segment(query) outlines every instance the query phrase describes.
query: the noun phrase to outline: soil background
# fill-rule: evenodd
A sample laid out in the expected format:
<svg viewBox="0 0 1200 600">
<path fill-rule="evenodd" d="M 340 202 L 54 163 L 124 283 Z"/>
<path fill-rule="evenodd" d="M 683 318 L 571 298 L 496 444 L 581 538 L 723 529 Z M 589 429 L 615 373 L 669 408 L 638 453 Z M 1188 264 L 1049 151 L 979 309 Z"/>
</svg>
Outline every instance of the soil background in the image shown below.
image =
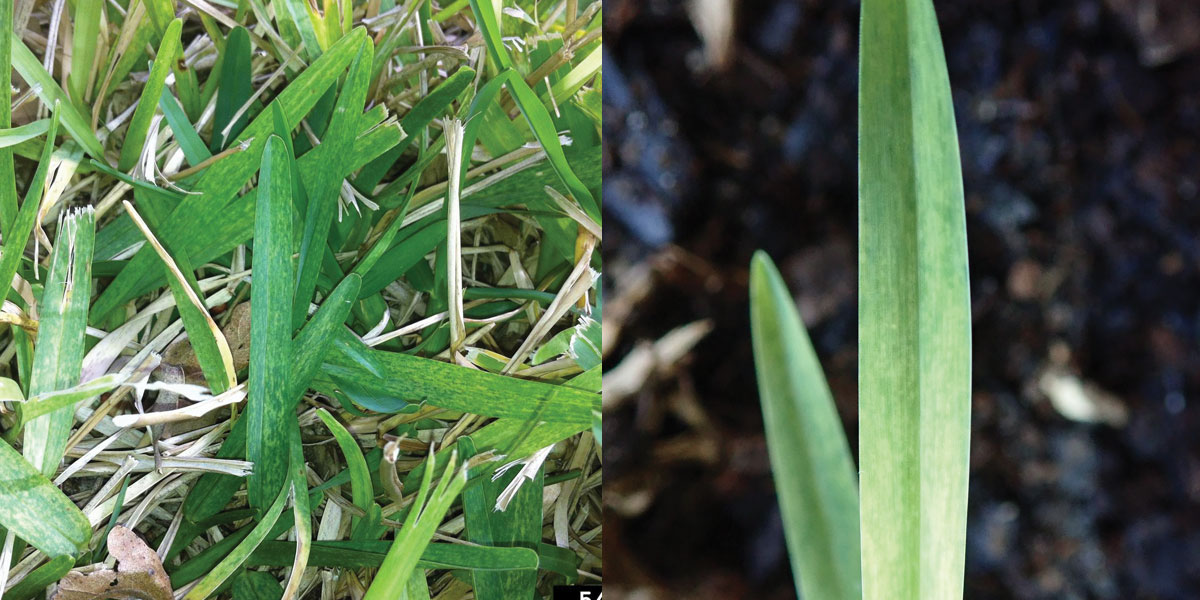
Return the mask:
<svg viewBox="0 0 1200 600">
<path fill-rule="evenodd" d="M 974 392 L 966 598 L 1200 599 L 1200 147 L 1200 3 L 1193 0 L 937 0 L 955 102 L 965 183 L 974 321 Z M 784 0 L 736 3 L 732 38 L 722 44 L 717 25 L 702 39 L 687 2 L 611 0 L 605 3 L 605 405 L 605 581 L 612 598 L 788 598 L 794 596 L 762 432 L 748 333 L 747 266 L 754 249 L 767 249 L 790 282 L 826 370 L 852 445 L 856 445 L 856 184 L 857 2 Z M 627 392 L 609 397 L 610 374 L 618 372 Z M 721 6 L 725 0 L 699 0 L 690 6 Z"/>
</svg>

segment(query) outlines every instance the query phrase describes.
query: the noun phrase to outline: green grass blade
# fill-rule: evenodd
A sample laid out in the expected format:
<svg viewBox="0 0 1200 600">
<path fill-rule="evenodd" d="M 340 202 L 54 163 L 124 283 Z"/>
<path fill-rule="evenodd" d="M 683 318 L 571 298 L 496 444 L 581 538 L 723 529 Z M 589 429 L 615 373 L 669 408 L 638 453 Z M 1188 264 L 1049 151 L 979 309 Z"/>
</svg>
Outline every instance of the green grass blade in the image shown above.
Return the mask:
<svg viewBox="0 0 1200 600">
<path fill-rule="evenodd" d="M 49 124 L 49 119 L 42 119 L 19 127 L 7 129 L 0 129 L 0 149 L 7 149 L 26 141 L 33 139 L 47 132 Z M 15 214 L 15 203 L 13 206 L 13 212 L 8 214 Z M 9 180 L 14 180 L 10 176 Z"/>
<path fill-rule="evenodd" d="M 284 508 L 291 491 L 289 486 L 280 489 L 272 504 L 267 509 L 263 517 L 229 555 L 224 558 L 185 596 L 183 600 L 203 600 L 212 596 L 221 585 L 241 567 L 259 545 L 267 539 Z"/>
<path fill-rule="evenodd" d="M 512 67 L 512 61 L 507 50 L 503 45 L 501 29 L 495 3 L 488 0 L 470 0 L 470 5 L 475 17 L 478 30 L 482 33 L 488 52 L 489 59 L 495 63 L 500 69 L 507 69 Z"/>
<path fill-rule="evenodd" d="M 401 596 L 406 589 L 408 581 L 434 534 L 451 505 L 461 492 L 467 481 L 467 473 L 465 468 L 455 471 L 456 458 L 453 453 L 436 488 L 430 490 L 430 481 L 427 477 L 410 510 L 404 525 L 398 532 L 373 581 L 367 591 L 364 600 L 389 600 Z"/>
<path fill-rule="evenodd" d="M 0 441 L 0 525 L 51 557 L 62 556 L 77 556 L 87 545 L 91 535 L 91 527 L 86 517 L 45 475 L 41 473 L 7 443 Z"/>
<path fill-rule="evenodd" d="M 127 171 L 135 165 L 143 150 L 151 122 L 165 86 L 166 79 L 182 50 L 180 36 L 182 25 L 182 19 L 176 19 L 171 22 L 160 44 L 147 81 L 142 91 L 139 102 L 131 119 L 123 144 L 117 170 Z"/>
<path fill-rule="evenodd" d="M 920 598 L 934 600 L 961 598 L 964 566 L 970 423 L 971 328 L 962 179 L 950 89 L 936 17 L 930 0 L 868 0 L 863 3 L 860 68 L 859 329 L 861 506 L 863 587 L 865 599 Z"/>
<path fill-rule="evenodd" d="M 74 405 L 81 401 L 107 393 L 122 383 L 124 379 L 121 375 L 114 373 L 99 377 L 90 381 L 63 390 L 47 392 L 31 398 L 19 407 L 22 423 L 26 423 L 41 416 L 55 412 L 60 409 Z"/>
<path fill-rule="evenodd" d="M 86 119 L 71 102 L 58 84 L 45 69 L 41 63 L 25 45 L 20 38 L 13 36 L 12 41 L 12 65 L 25 81 L 34 87 L 39 98 L 48 106 L 54 107 L 57 101 L 62 104 L 57 110 L 61 111 L 61 120 L 66 130 L 90 156 L 98 161 L 107 163 L 102 146 Z"/>
<path fill-rule="evenodd" d="M 803 598 L 861 599 L 858 495 L 855 468 L 841 423 L 820 365 L 787 288 L 771 260 L 761 251 L 752 260 L 750 282 L 750 304 L 753 345 L 768 448 L 797 590 Z"/>
<path fill-rule="evenodd" d="M 497 499 L 515 477 L 520 477 L 519 468 L 514 466 L 502 476 L 493 480 L 485 467 L 479 470 L 483 480 L 464 490 L 462 502 L 468 541 L 487 546 L 536 548 L 541 539 L 543 515 L 543 472 L 540 468 L 535 478 L 524 483 L 503 511 L 496 510 Z M 479 600 L 503 600 L 509 598 L 526 598 L 534 596 L 538 573 L 527 571 L 473 573 L 473 588 Z M 465 460 L 475 454 L 475 447 L 471 438 L 461 438 L 458 444 Z"/>
<path fill-rule="evenodd" d="M 235 115 L 252 94 L 251 77 L 250 39 L 248 31 L 242 27 L 237 27 L 231 31 L 226 41 L 221 66 L 220 81 L 213 121 L 212 135 L 209 146 L 210 152 L 217 152 L 225 148 L 227 141 L 236 138 L 245 126 L 248 116 L 244 113 L 234 122 Z"/>
<path fill-rule="evenodd" d="M 86 93 L 90 81 L 93 77 L 93 69 L 96 59 L 100 20 L 104 4 L 103 0 L 77 0 L 74 6 L 71 67 L 67 77 L 67 85 L 76 106 L 84 110 L 87 100 Z"/>
<path fill-rule="evenodd" d="M 47 176 L 57 130 L 60 104 L 55 104 L 56 109 L 52 114 L 45 142 L 39 163 L 19 212 L 3 232 L 3 245 L 0 257 L 0 305 L 5 300 L 34 226 Z"/>
<path fill-rule="evenodd" d="M 295 404 L 306 389 L 332 345 L 330 341 L 348 317 L 359 288 L 360 278 L 351 274 L 338 285 L 292 342 L 294 353 L 289 381 L 289 396 Z M 184 506 L 184 517 L 191 523 L 198 523 L 216 514 L 227 504 L 241 484 L 241 479 L 232 476 L 208 473 L 202 476 L 196 488 L 204 492 L 189 494 Z M 243 417 L 236 422 L 218 453 L 218 458 L 232 458 L 245 456 L 246 434 L 246 421 Z"/>
<path fill-rule="evenodd" d="M 168 123 L 171 128 L 180 147 L 190 165 L 195 166 L 200 164 L 212 156 L 174 96 L 168 90 L 161 94 L 159 104 Z"/>
<path fill-rule="evenodd" d="M 294 412 L 294 399 L 287 392 L 292 361 L 290 315 L 286 308 L 292 306 L 293 272 L 291 257 L 292 239 L 292 176 L 285 142 L 277 136 L 271 135 L 264 150 L 259 182 L 260 190 L 255 220 L 255 240 L 251 294 L 251 349 L 246 413 L 248 438 L 246 458 L 256 466 L 248 481 L 249 502 L 252 508 L 265 508 L 287 481 L 289 458 L 288 441 L 292 429 L 298 427 Z"/>
<path fill-rule="evenodd" d="M 14 0 L 0 0 L 0 128 L 7 129 L 11 127 L 11 112 L 12 90 L 11 83 L 12 61 L 13 15 Z M 18 210 L 15 183 L 13 153 L 8 147 L 0 148 L 0 234 L 7 236 Z M 10 279 L 0 279 L 0 286 L 7 288 Z"/>
<path fill-rule="evenodd" d="M 572 195 L 590 217 L 598 223 L 601 221 L 600 209 L 591 193 L 570 167 L 558 137 L 557 130 L 549 112 L 533 91 L 515 71 L 510 71 L 507 84 L 509 90 L 529 125 L 535 137 L 543 148 L 552 166 Z"/>
<path fill-rule="evenodd" d="M 184 198 L 158 233 L 164 244 L 184 250 L 198 264 L 216 257 L 202 252 L 208 240 L 227 243 L 231 236 L 218 234 L 218 227 L 223 224 L 238 226 L 246 221 L 243 214 L 225 208 L 258 168 L 267 137 L 274 128 L 272 112 L 269 106 L 239 136 L 239 140 L 250 141 L 247 149 L 218 161 L 204 171 L 192 192 Z M 279 104 L 289 128 L 294 128 L 351 61 L 365 38 L 365 30 L 360 28 L 338 42 L 303 72 L 271 102 Z M 152 251 L 144 248 L 135 255 L 95 302 L 92 309 L 94 322 L 100 322 L 123 303 L 152 289 L 160 280 L 161 274 Z M 232 241 L 234 246 L 251 237 L 251 231 L 246 231 L 246 236 Z M 320 159 L 322 155 L 313 152 L 305 155 Z M 305 161 L 300 161 L 301 175 L 305 173 Z"/>
<path fill-rule="evenodd" d="M 374 495 L 369 468 L 359 446 L 351 433 L 327 411 L 321 408 L 316 413 L 333 435 L 346 460 L 351 478 L 351 485 L 352 497 L 354 504 L 369 514 L 374 502 Z M 353 516 L 352 521 L 352 530 L 357 528 L 362 517 Z"/>
<path fill-rule="evenodd" d="M 310 196 L 301 241 L 292 325 L 298 328 L 306 315 L 316 287 L 321 261 L 327 246 L 329 232 L 337 209 L 339 189 L 342 183 L 343 169 L 321 168 L 315 171 L 305 188 Z M 329 156 L 340 163 L 351 150 L 357 135 L 357 123 L 361 116 L 366 100 L 371 68 L 373 43 L 368 39 L 361 45 L 349 71 L 335 105 L 332 117 L 321 147 L 330 152 Z"/>
<path fill-rule="evenodd" d="M 293 505 L 293 517 L 295 528 L 296 549 L 293 554 L 292 569 L 283 594 L 286 598 L 294 598 L 298 597 L 302 580 L 309 562 L 312 542 L 312 519 L 307 478 L 307 469 L 303 454 L 303 448 L 300 436 L 296 435 L 291 440 L 290 446 L 291 454 L 291 478 Z M 299 433 L 298 428 L 295 433 Z"/>
<path fill-rule="evenodd" d="M 31 397 L 69 388 L 79 383 L 85 344 L 84 336 L 91 285 L 91 267 L 95 233 L 95 215 L 90 206 L 72 212 L 63 219 L 58 234 L 39 308 L 42 317 L 35 349 L 28 393 Z M 63 456 L 74 417 L 73 408 L 68 406 L 33 420 L 26 426 L 23 453 L 36 468 L 49 477 L 53 474 Z"/>
<path fill-rule="evenodd" d="M 405 354 L 368 349 L 348 331 L 344 330 L 335 348 L 322 367 L 322 378 L 329 377 L 328 383 L 336 387 L 336 381 L 353 383 L 362 389 L 407 402 L 423 402 L 440 407 L 488 416 L 526 418 L 536 413 L 546 404 L 540 418 L 548 423 L 570 423 L 591 426 L 591 408 L 599 402 L 599 395 L 580 390 L 493 374 Z M 364 361 L 378 369 L 377 375 Z"/>
</svg>

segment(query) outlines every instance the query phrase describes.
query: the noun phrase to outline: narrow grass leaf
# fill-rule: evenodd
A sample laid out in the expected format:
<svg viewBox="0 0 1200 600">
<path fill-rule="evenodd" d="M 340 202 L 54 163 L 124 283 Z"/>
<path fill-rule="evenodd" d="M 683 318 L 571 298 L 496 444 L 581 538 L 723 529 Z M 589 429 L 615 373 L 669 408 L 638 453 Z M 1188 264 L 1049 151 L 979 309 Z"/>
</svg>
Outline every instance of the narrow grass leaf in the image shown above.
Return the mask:
<svg viewBox="0 0 1200 600">
<path fill-rule="evenodd" d="M 180 256 L 182 267 L 161 244 L 133 206 L 126 200 L 125 209 L 163 262 L 168 274 L 168 283 L 190 342 L 211 390 L 217 395 L 237 385 L 236 374 L 232 353 L 228 341 L 209 313 L 199 293 L 191 267 L 185 257 Z"/>
<path fill-rule="evenodd" d="M 360 280 L 356 275 L 350 275 L 338 285 L 292 342 L 294 355 L 290 367 L 288 396 L 293 399 L 293 406 L 298 401 L 314 376 L 332 345 L 331 341 L 347 318 L 358 292 Z M 204 474 L 194 488 L 204 492 L 189 494 L 184 505 L 184 516 L 188 523 L 196 524 L 215 515 L 227 504 L 241 484 L 241 479 L 228 475 Z M 247 420 L 243 418 L 236 421 L 217 454 L 217 458 L 233 458 L 245 456 Z"/>
<path fill-rule="evenodd" d="M 250 40 L 248 31 L 243 27 L 237 27 L 232 30 L 226 40 L 221 66 L 220 81 L 213 121 L 212 135 L 209 146 L 210 152 L 217 152 L 225 148 L 227 140 L 236 138 L 244 127 L 248 116 L 244 113 L 234 121 L 235 116 L 252 94 L 251 79 Z"/>
<path fill-rule="evenodd" d="M 862 6 L 859 114 L 859 374 L 862 558 L 864 598 L 872 599 L 915 598 L 945 600 L 962 597 L 965 546 L 970 422 L 971 330 L 963 188 L 951 94 L 935 12 L 931 0 L 866 0 Z"/>
<path fill-rule="evenodd" d="M 11 85 L 13 33 L 13 14 L 14 0 L 0 0 L 0 128 L 5 129 L 11 128 L 12 89 Z M 0 149 L 0 205 L 0 234 L 7 236 L 18 211 L 12 151 L 6 146 Z M 9 284 L 10 279 L 0 279 L 0 285 L 6 290 Z M 0 296 L 0 304 L 4 300 Z"/>
<path fill-rule="evenodd" d="M 48 106 L 52 107 L 61 102 L 61 120 L 66 130 L 92 158 L 107 163 L 102 146 L 87 120 L 70 100 L 55 80 L 45 69 L 42 64 L 25 45 L 20 38 L 13 36 L 11 45 L 12 51 L 12 66 L 33 88 L 40 99 Z"/>
<path fill-rule="evenodd" d="M 277 136 L 271 135 L 263 154 L 255 224 L 255 240 L 251 294 L 251 335 L 248 401 L 246 412 L 248 435 L 246 459 L 255 464 L 254 472 L 249 476 L 248 489 L 251 507 L 263 509 L 284 485 L 288 474 L 289 451 L 288 446 L 292 428 L 298 427 L 294 413 L 294 399 L 288 393 L 292 357 L 290 315 L 286 308 L 292 306 L 293 274 L 291 257 L 292 239 L 292 178 L 285 142 Z"/>
<path fill-rule="evenodd" d="M 841 423 L 820 365 L 787 288 L 771 260 L 762 252 L 756 254 L 751 265 L 750 296 L 752 339 L 769 454 L 797 591 L 802 597 L 849 600 L 861 598 L 858 498 L 855 468 Z"/>
<path fill-rule="evenodd" d="M 369 514 L 374 503 L 374 493 L 371 481 L 370 471 L 361 450 L 352 434 L 326 410 L 318 409 L 317 415 L 333 435 L 346 460 L 351 478 L 351 491 L 354 504 Z M 352 530 L 357 528 L 362 518 L 355 515 L 352 519 Z"/>
<path fill-rule="evenodd" d="M 147 82 L 143 88 L 138 104 L 131 119 L 123 144 L 117 170 L 127 171 L 133 167 L 142 153 L 151 122 L 164 90 L 166 79 L 182 50 L 180 38 L 182 23 L 182 19 L 174 19 L 168 27 L 163 37 L 152 65 Z"/>
<path fill-rule="evenodd" d="M 6 300 L 13 278 L 16 273 L 35 223 L 49 169 L 51 156 L 54 149 L 54 141 L 57 131 L 59 110 L 56 109 L 52 115 L 40 160 L 20 209 L 3 232 L 3 245 L 0 257 L 0 305 Z"/>
<path fill-rule="evenodd" d="M 219 587 L 241 567 L 259 545 L 269 537 L 286 504 L 292 488 L 288 487 L 280 490 L 278 494 L 261 519 L 244 539 L 185 595 L 183 600 L 203 600 L 212 596 Z"/>
<path fill-rule="evenodd" d="M 49 123 L 49 119 L 42 119 L 19 127 L 8 129 L 0 129 L 0 149 L 6 149 L 37 137 L 48 132 Z M 12 215 L 16 213 L 15 205 L 14 203 Z M 8 154 L 11 158 L 11 149 Z M 9 177 L 10 180 L 14 179 Z"/>
</svg>

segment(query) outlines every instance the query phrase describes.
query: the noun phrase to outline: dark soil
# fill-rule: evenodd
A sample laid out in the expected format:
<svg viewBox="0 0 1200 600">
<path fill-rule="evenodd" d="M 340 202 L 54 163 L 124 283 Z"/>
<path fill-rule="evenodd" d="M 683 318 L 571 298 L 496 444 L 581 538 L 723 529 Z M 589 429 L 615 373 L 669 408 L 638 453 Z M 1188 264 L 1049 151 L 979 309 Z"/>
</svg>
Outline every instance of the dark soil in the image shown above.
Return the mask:
<svg viewBox="0 0 1200 600">
<path fill-rule="evenodd" d="M 974 318 L 974 408 L 966 594 L 967 598 L 1200 598 L 1200 183 L 1200 3 L 1190 0 L 938 0 L 938 8 L 955 100 L 965 180 Z M 787 598 L 794 595 L 765 452 L 748 335 L 746 285 L 749 256 L 760 247 L 770 252 L 791 282 L 825 366 L 852 443 L 856 438 L 856 329 L 855 306 L 857 3 L 848 1 L 741 1 L 731 62 L 721 72 L 704 68 L 699 39 L 682 2 L 611 0 L 605 4 L 605 179 L 607 302 L 620 297 L 634 265 L 651 265 L 650 293 L 635 304 L 605 365 L 616 365 L 636 344 L 698 319 L 711 319 L 715 327 L 683 363 L 661 371 L 636 396 L 605 414 L 606 582 L 613 597 Z M 1065 371 L 1107 394 L 1128 417 L 1098 424 L 1073 421 L 1059 413 L 1036 384 L 1053 355 Z"/>
</svg>

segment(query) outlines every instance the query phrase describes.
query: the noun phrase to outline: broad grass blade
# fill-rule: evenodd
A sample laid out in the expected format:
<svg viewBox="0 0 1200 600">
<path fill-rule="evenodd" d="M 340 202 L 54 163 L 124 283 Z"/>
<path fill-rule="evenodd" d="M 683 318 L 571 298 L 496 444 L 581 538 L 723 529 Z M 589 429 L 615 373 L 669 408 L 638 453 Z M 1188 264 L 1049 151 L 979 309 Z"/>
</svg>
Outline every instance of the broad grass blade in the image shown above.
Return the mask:
<svg viewBox="0 0 1200 600">
<path fill-rule="evenodd" d="M 751 263 L 750 300 L 753 347 L 768 448 L 794 576 L 801 597 L 840 600 L 861 598 L 858 495 L 854 464 L 833 400 L 818 360 L 785 283 L 767 254 L 758 252 Z"/>
<path fill-rule="evenodd" d="M 256 465 L 248 481 L 248 497 L 251 507 L 262 509 L 275 497 L 288 478 L 289 440 L 297 423 L 294 412 L 294 399 L 288 392 L 292 359 L 290 313 L 294 281 L 292 262 L 292 221 L 293 217 L 291 160 L 283 140 L 272 134 L 263 153 L 259 195 L 255 223 L 255 246 L 251 292 L 251 337 L 248 400 L 246 415 L 248 432 L 246 458 Z"/>
<path fill-rule="evenodd" d="M 170 24 L 160 44 L 146 84 L 143 89 L 139 102 L 130 121 L 118 163 L 118 170 L 127 171 L 135 165 L 143 150 L 151 122 L 164 90 L 166 79 L 172 67 L 182 50 L 180 38 L 182 23 L 182 19 L 175 19 Z"/>
<path fill-rule="evenodd" d="M 967 508 L 970 419 L 971 329 L 963 189 L 951 94 L 936 17 L 931 0 L 865 0 L 862 6 L 859 117 L 860 160 L 859 237 L 860 464 L 863 588 L 865 599 L 946 600 L 962 596 Z"/>
<path fill-rule="evenodd" d="M 85 346 L 84 336 L 91 286 L 91 267 L 95 233 L 95 216 L 91 206 L 70 212 L 61 222 L 39 309 L 41 320 L 34 354 L 28 395 L 32 397 L 70 388 L 79 383 Z M 74 407 L 66 406 L 31 421 L 25 429 L 23 452 L 33 466 L 47 476 L 53 475 L 63 455 L 74 419 Z"/>
<path fill-rule="evenodd" d="M 65 556 L 77 556 L 90 540 L 91 527 L 87 517 L 50 480 L 5 442 L 0 441 L 0 525 L 50 557 Z"/>
</svg>

